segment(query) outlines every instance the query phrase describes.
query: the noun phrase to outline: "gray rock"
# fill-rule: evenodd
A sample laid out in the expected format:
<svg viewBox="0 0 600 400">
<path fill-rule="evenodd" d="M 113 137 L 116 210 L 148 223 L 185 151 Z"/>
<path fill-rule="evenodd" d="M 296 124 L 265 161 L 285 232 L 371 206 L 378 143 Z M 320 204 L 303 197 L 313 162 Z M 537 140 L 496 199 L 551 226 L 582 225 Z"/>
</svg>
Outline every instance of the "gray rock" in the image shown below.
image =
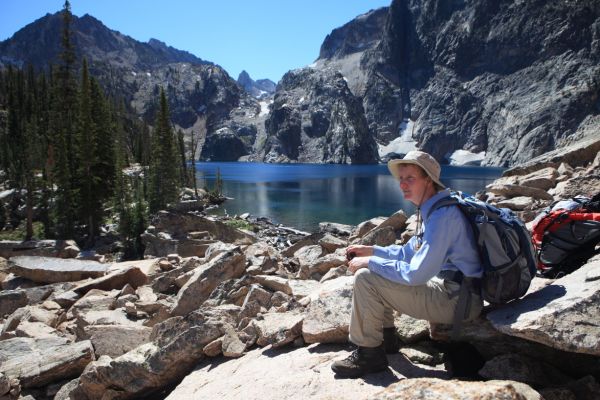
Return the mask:
<svg viewBox="0 0 600 400">
<path fill-rule="evenodd" d="M 535 200 L 531 197 L 525 196 L 519 196 L 513 198 L 501 201 L 497 203 L 497 207 L 508 208 L 514 211 L 520 211 L 525 209 L 529 207 L 533 204 Z"/>
<path fill-rule="evenodd" d="M 428 321 L 416 319 L 407 315 L 401 315 L 395 318 L 395 324 L 400 340 L 404 343 L 415 343 L 429 336 L 429 323 Z"/>
<path fill-rule="evenodd" d="M 486 186 L 486 190 L 492 193 L 510 198 L 520 196 L 524 196 L 531 197 L 536 199 L 549 200 L 553 200 L 553 197 L 544 190 L 520 185 L 513 185 L 507 184 L 501 185 L 495 184 L 491 184 Z"/>
<path fill-rule="evenodd" d="M 194 271 L 193 275 L 178 293 L 176 302 L 172 310 L 172 315 L 184 315 L 198 308 L 209 296 L 219 283 L 227 279 L 238 278 L 242 275 L 245 269 L 245 257 L 238 247 L 236 250 L 220 254 L 216 258 Z"/>
<path fill-rule="evenodd" d="M 386 220 L 384 217 L 376 217 L 369 220 L 359 223 L 353 231 L 349 239 L 351 241 L 358 238 L 361 238 L 370 231 L 377 227 Z"/>
<path fill-rule="evenodd" d="M 36 338 L 53 337 L 59 337 L 58 332 L 53 328 L 41 322 L 37 322 L 21 321 L 15 330 L 15 336 L 18 337 Z"/>
<path fill-rule="evenodd" d="M 7 318 L 4 323 L 1 334 L 3 335 L 7 332 L 17 329 L 20 323 L 25 321 L 32 322 L 40 322 L 51 327 L 56 327 L 61 318 L 62 310 L 48 309 L 42 305 L 36 305 L 34 306 L 27 306 L 18 309 Z"/>
<path fill-rule="evenodd" d="M 253 280 L 263 286 L 273 291 L 279 291 L 284 293 L 288 295 L 292 295 L 292 289 L 289 284 L 289 280 L 281 277 L 276 276 L 262 275 L 253 276 Z"/>
<path fill-rule="evenodd" d="M 125 327 L 129 327 L 135 329 L 141 326 L 142 321 L 131 319 L 124 308 L 120 308 L 115 310 L 105 310 L 89 311 L 84 314 L 78 315 L 75 320 L 77 337 L 81 339 L 89 339 L 89 333 L 94 331 L 88 327 L 99 325 L 108 325 Z"/>
<path fill-rule="evenodd" d="M 330 222 L 319 222 L 319 229 L 321 233 L 330 233 L 332 234 L 347 237 L 345 236 L 350 236 L 353 230 L 353 226 L 349 225 Z"/>
<path fill-rule="evenodd" d="M 490 380 L 494 379 L 501 380 L 512 380 L 525 383 L 534 387 L 542 387 L 562 385 L 570 381 L 570 378 L 553 367 L 545 363 L 541 363 L 537 360 L 518 354 L 506 354 L 487 361 L 479 373 L 484 378 Z"/>
<path fill-rule="evenodd" d="M 0 291 L 0 317 L 4 316 L 8 314 L 12 314 L 15 310 L 28 304 L 28 300 L 26 294 L 24 290 L 7 290 L 5 291 Z"/>
<path fill-rule="evenodd" d="M 401 346 L 400 352 L 406 357 L 414 363 L 430 365 L 438 365 L 444 362 L 445 355 L 430 345 L 424 344 L 417 345 Z"/>
<path fill-rule="evenodd" d="M 491 399 L 498 400 L 502 399 L 511 400 L 543 400 L 539 393 L 526 384 L 514 381 L 507 381 L 495 380 L 483 382 L 473 382 L 454 380 L 444 380 L 432 378 L 415 378 L 400 381 L 389 386 L 381 392 L 376 394 L 375 398 L 385 400 L 408 400 L 417 399 L 438 400 L 464 400 Z"/>
<path fill-rule="evenodd" d="M 252 284 L 250 288 L 244 299 L 242 306 L 243 309 L 244 305 L 245 304 L 252 301 L 256 301 L 261 307 L 269 308 L 271 299 L 272 293 L 261 288 L 257 285 Z"/>
<path fill-rule="evenodd" d="M 273 247 L 262 242 L 258 242 L 249 246 L 243 251 L 250 265 L 258 267 L 261 274 L 267 274 L 274 273 L 277 269 L 279 259 L 277 251 Z"/>
<path fill-rule="evenodd" d="M 272 347 L 280 347 L 292 342 L 302 334 L 302 322 L 305 315 L 295 312 L 288 312 L 284 313 L 270 313 L 264 314 L 262 318 L 255 320 L 253 324 L 256 329 L 258 335 L 257 344 L 261 346 L 272 345 Z"/>
<path fill-rule="evenodd" d="M 125 325 L 89 325 L 84 328 L 85 336 L 89 338 L 94 348 L 96 357 L 107 355 L 113 358 L 120 356 L 145 343 L 150 342 L 150 336 L 153 329 L 145 326 Z"/>
<path fill-rule="evenodd" d="M 65 339 L 56 337 L 35 339 L 29 338 L 17 338 L 0 341 L 0 372 L 11 378 L 18 378 L 23 388 L 41 387 L 53 382 L 59 381 L 79 375 L 88 363 L 94 360 L 93 349 L 89 341 L 70 343 Z"/>
<path fill-rule="evenodd" d="M 330 280 L 345 276 L 350 274 L 347 269 L 347 265 L 343 264 L 338 267 L 330 269 L 327 273 L 325 273 L 319 281 L 321 283 Z"/>
<path fill-rule="evenodd" d="M 498 330 L 506 334 L 523 338 L 541 343 L 554 348 L 572 352 L 591 354 L 596 356 L 600 355 L 600 344 L 597 339 L 600 335 L 600 327 L 588 322 L 600 319 L 600 307 L 597 300 L 600 294 L 600 281 L 586 281 L 586 277 L 590 270 L 597 269 L 600 263 L 600 257 L 595 257 L 579 269 L 536 292 L 532 293 L 521 299 L 489 313 L 487 317 Z"/>
<path fill-rule="evenodd" d="M 359 244 L 366 245 L 370 245 L 387 246 L 395 243 L 396 239 L 395 229 L 391 226 L 386 226 L 382 228 L 376 228 L 368 232 L 364 237 L 359 240 Z"/>
<path fill-rule="evenodd" d="M 0 396 L 2 396 L 6 394 L 10 391 L 11 387 L 9 378 L 5 375 L 2 373 L 0 373 Z"/>
<path fill-rule="evenodd" d="M 318 242 L 319 245 L 328 252 L 331 253 L 335 252 L 337 249 L 346 247 L 348 243 L 346 241 L 329 234 L 325 234 Z"/>
<path fill-rule="evenodd" d="M 308 296 L 316 290 L 321 286 L 318 281 L 309 280 L 305 280 L 291 279 L 287 281 L 291 289 L 291 295 L 297 299 L 301 299 Z"/>
<path fill-rule="evenodd" d="M 447 373 L 440 369 L 427 366 L 415 366 L 399 354 L 388 356 L 391 366 L 389 370 L 379 373 L 369 374 L 367 379 L 336 379 L 330 365 L 333 361 L 347 357 L 350 353 L 347 348 L 337 345 L 313 345 L 292 349 L 259 348 L 249 351 L 241 358 L 222 363 L 211 360 L 205 360 L 170 393 L 167 399 L 172 400 L 195 398 L 213 398 L 232 399 L 242 397 L 249 400 L 310 399 L 364 400 L 376 398 L 375 394 L 385 387 L 401 379 L 427 376 L 432 377 L 447 378 Z"/>
<path fill-rule="evenodd" d="M 147 274 L 140 268 L 134 265 L 126 265 L 112 271 L 108 271 L 107 275 L 92 280 L 79 285 L 72 289 L 75 293 L 83 294 L 93 289 L 103 290 L 107 291 L 115 289 L 121 290 L 127 284 L 135 288 L 143 285 L 147 283 L 149 279 Z"/>
<path fill-rule="evenodd" d="M 306 314 L 302 328 L 302 335 L 306 343 L 333 343 L 338 342 L 343 343 L 348 341 L 348 330 L 351 312 L 351 305 L 354 277 L 349 277 L 343 277 L 328 281 L 323 283 L 319 291 L 311 295 L 311 301 L 307 309 Z"/>
<path fill-rule="evenodd" d="M 239 250 L 239 246 L 237 246 L 231 243 L 225 243 L 220 241 L 216 241 L 215 243 L 210 244 L 206 250 L 204 262 L 207 262 L 215 258 L 219 255 L 225 253 Z"/>
<path fill-rule="evenodd" d="M 239 312 L 239 308 L 227 307 L 193 312 L 184 317 L 173 317 L 153 327 L 152 342 L 144 344 L 114 359 L 104 355 L 88 366 L 79 379 L 79 384 L 75 390 L 88 398 L 108 398 L 119 399 L 136 398 L 161 389 L 185 376 L 203 357 L 202 348 L 224 334 L 224 324 L 236 324 L 230 314 Z"/>
<path fill-rule="evenodd" d="M 109 264 L 104 264 L 94 261 L 85 261 L 73 259 L 64 259 L 47 257 L 29 256 L 19 256 L 10 258 L 9 263 L 10 271 L 16 275 L 40 283 L 53 283 L 71 281 L 77 281 L 89 278 L 96 278 L 104 275 L 110 266 Z"/>
<path fill-rule="evenodd" d="M 234 329 L 229 325 L 225 325 L 225 334 L 222 338 L 221 350 L 224 356 L 227 357 L 234 358 L 241 357 L 246 349 L 246 344 L 241 341 Z"/>
<path fill-rule="evenodd" d="M 71 258 L 76 257 L 79 251 L 75 242 L 71 240 L 32 240 L 28 241 L 0 241 L 0 257 L 7 258 L 18 256 L 37 256 L 48 257 Z"/>
</svg>

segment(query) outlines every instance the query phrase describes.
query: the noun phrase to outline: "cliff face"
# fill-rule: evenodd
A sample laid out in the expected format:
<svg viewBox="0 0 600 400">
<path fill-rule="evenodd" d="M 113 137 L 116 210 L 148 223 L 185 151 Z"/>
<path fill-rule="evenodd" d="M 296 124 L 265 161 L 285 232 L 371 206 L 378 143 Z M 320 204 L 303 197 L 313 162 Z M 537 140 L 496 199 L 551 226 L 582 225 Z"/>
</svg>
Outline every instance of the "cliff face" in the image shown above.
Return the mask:
<svg viewBox="0 0 600 400">
<path fill-rule="evenodd" d="M 564 2 L 560 1 L 481 1 L 395 0 L 391 5 L 384 36 L 377 48 L 363 58 L 362 63 L 372 68 L 373 74 L 386 77 L 385 89 L 399 91 L 400 95 L 391 100 L 400 117 L 410 117 L 416 121 L 415 138 L 421 148 L 441 159 L 455 150 L 487 151 L 484 164 L 506 166 L 522 162 L 558 147 L 572 135 L 580 136 L 589 119 L 600 112 L 600 3 L 593 1 Z M 376 107 L 368 105 L 376 96 L 376 92 L 365 97 L 367 115 Z M 373 118 L 377 127 L 379 118 Z"/>
<path fill-rule="evenodd" d="M 600 3 L 591 0 L 574 2 L 552 1 L 481 0 L 459 1 L 433 0 L 394 0 L 389 8 L 373 11 L 332 32 L 325 40 L 318 60 L 308 68 L 314 75 L 331 68 L 342 73 L 350 90 L 362 103 L 369 131 L 381 149 L 399 136 L 403 120 L 414 119 L 414 138 L 418 147 L 433 154 L 440 161 L 447 162 L 451 154 L 460 149 L 476 153 L 485 152 L 484 165 L 512 166 L 581 138 L 600 133 L 587 127 L 600 112 Z M 307 113 L 306 109 L 296 108 L 288 113 L 292 119 Z"/>
<path fill-rule="evenodd" d="M 271 109 L 270 115 L 265 123 L 267 138 L 263 145 L 257 149 L 264 160 L 270 162 L 286 162 L 293 161 L 309 163 L 372 163 L 378 160 L 375 143 L 369 132 L 360 100 L 351 93 L 342 75 L 332 70 L 315 70 L 306 68 L 286 73 L 280 82 Z"/>
</svg>

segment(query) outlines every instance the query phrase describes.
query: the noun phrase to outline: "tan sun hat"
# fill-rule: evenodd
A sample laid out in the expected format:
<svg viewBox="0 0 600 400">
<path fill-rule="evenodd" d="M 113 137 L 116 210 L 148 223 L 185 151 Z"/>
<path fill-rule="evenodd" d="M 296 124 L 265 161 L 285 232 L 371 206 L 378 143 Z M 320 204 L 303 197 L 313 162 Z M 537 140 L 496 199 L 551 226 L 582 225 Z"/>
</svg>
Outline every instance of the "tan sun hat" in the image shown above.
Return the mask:
<svg viewBox="0 0 600 400">
<path fill-rule="evenodd" d="M 396 159 L 388 161 L 388 168 L 393 176 L 397 179 L 399 179 L 399 166 L 405 164 L 412 164 L 421 167 L 433 181 L 437 185 L 443 189 L 445 186 L 441 183 L 440 178 L 441 168 L 439 164 L 430 154 L 420 151 L 414 150 L 416 151 L 409 151 L 403 159 Z"/>
</svg>

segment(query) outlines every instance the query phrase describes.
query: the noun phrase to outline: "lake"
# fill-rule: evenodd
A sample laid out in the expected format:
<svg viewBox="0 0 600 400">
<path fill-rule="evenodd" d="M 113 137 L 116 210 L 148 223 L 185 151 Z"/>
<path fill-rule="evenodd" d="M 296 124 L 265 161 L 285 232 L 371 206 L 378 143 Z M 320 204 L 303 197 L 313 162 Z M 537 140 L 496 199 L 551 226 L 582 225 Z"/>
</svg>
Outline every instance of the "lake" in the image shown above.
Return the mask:
<svg viewBox="0 0 600 400">
<path fill-rule="evenodd" d="M 283 164 L 223 162 L 201 162 L 196 164 L 198 187 L 214 188 L 216 169 L 220 171 L 223 183 L 223 194 L 233 199 L 225 202 L 215 213 L 226 213 L 232 216 L 248 212 L 254 216 L 262 216 L 270 218 L 274 222 L 306 231 L 313 232 L 318 230 L 318 223 L 324 221 L 355 225 L 365 220 L 378 216 L 389 216 L 401 208 L 410 216 L 416 209 L 411 203 L 404 201 L 397 182 L 390 174 L 386 165 Z M 446 186 L 472 194 L 476 193 L 501 175 L 503 168 L 442 166 L 441 180 Z"/>
</svg>

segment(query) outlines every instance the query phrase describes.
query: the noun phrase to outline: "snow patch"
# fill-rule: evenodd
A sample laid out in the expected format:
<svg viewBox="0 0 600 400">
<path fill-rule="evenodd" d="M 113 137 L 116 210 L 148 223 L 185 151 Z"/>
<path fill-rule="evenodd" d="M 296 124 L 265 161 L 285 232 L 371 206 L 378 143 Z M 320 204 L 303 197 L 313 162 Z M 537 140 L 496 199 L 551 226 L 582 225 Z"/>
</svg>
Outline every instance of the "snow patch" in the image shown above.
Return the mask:
<svg viewBox="0 0 600 400">
<path fill-rule="evenodd" d="M 305 97 L 301 97 L 299 101 L 299 103 L 303 103 L 305 99 Z"/>
<path fill-rule="evenodd" d="M 269 105 L 273 102 L 271 101 L 263 101 L 259 102 L 261 109 L 261 110 L 258 116 L 261 117 L 261 116 L 265 116 L 269 114 Z"/>
<path fill-rule="evenodd" d="M 485 157 L 486 152 L 484 151 L 477 153 L 473 153 L 466 150 L 457 150 L 452 153 L 447 153 L 446 158 L 451 165 L 481 165 L 481 164 Z"/>
<path fill-rule="evenodd" d="M 150 72 L 146 72 L 146 75 L 149 77 L 151 77 L 151 73 Z"/>
<path fill-rule="evenodd" d="M 417 145 L 416 147 L 417 142 L 412 138 L 412 134 L 414 126 L 414 122 L 410 120 L 401 123 L 399 130 L 399 136 L 386 145 L 378 145 L 378 149 L 380 158 L 384 158 L 387 154 L 394 153 L 401 155 L 404 155 L 410 151 L 418 150 Z"/>
<path fill-rule="evenodd" d="M 131 72 L 133 76 L 137 76 L 137 73 L 135 71 L 131 71 Z"/>
</svg>

